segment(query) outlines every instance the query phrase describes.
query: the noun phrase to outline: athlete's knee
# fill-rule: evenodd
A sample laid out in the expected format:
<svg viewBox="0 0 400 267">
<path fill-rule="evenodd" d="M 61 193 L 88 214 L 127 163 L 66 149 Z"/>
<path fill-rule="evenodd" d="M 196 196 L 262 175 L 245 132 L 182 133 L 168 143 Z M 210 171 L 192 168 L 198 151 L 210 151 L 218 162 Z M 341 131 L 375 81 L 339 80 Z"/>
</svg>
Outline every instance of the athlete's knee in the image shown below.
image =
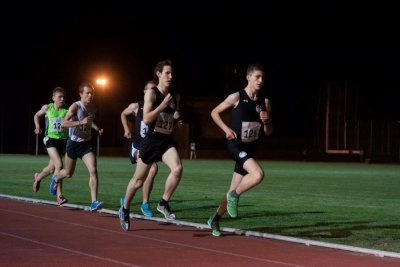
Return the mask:
<svg viewBox="0 0 400 267">
<path fill-rule="evenodd" d="M 179 164 L 175 166 L 172 170 L 173 175 L 176 177 L 180 178 L 182 174 L 183 168 L 181 164 Z"/>
<path fill-rule="evenodd" d="M 263 170 L 259 169 L 261 170 L 259 170 L 255 172 L 254 171 L 253 177 L 253 181 L 254 179 L 255 184 L 257 184 L 261 183 L 264 178 L 264 174 Z"/>
<path fill-rule="evenodd" d="M 139 189 L 139 188 L 143 187 L 144 181 L 145 180 L 140 179 L 136 179 L 133 184 L 133 185 L 135 189 Z"/>
<path fill-rule="evenodd" d="M 88 168 L 89 176 L 92 177 L 97 177 L 97 172 L 96 168 Z"/>
<path fill-rule="evenodd" d="M 149 173 L 153 175 L 154 176 L 157 174 L 158 170 L 158 165 L 157 164 L 153 164 L 149 171 Z"/>
</svg>

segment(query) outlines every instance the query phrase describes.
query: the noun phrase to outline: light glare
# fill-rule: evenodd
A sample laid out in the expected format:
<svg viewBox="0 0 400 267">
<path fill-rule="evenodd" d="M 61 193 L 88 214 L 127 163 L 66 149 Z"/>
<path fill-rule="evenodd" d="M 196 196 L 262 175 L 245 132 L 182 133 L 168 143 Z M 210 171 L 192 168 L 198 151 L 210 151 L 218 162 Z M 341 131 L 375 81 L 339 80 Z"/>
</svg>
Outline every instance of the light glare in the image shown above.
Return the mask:
<svg viewBox="0 0 400 267">
<path fill-rule="evenodd" d="M 97 79 L 96 82 L 98 85 L 102 85 L 102 86 L 106 85 L 107 82 L 106 79 Z"/>
</svg>

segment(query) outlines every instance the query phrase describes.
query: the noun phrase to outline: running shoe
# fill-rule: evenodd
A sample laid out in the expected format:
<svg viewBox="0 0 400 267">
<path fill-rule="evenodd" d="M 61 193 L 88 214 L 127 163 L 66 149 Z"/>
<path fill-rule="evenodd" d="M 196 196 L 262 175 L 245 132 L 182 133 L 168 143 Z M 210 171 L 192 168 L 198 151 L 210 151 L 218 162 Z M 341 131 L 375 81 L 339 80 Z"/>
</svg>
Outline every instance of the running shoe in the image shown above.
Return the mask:
<svg viewBox="0 0 400 267">
<path fill-rule="evenodd" d="M 207 222 L 207 224 L 211 227 L 212 231 L 212 235 L 218 237 L 222 235 L 221 231 L 220 230 L 219 222 L 214 220 L 213 221 L 213 216 L 211 216 Z"/>
<path fill-rule="evenodd" d="M 88 210 L 92 211 L 96 211 L 102 208 L 104 204 L 104 202 L 99 201 L 95 200 L 97 201 L 93 201 L 90 206 L 90 209 Z"/>
<path fill-rule="evenodd" d="M 57 191 L 58 184 L 57 179 L 57 175 L 54 175 L 52 178 L 52 180 L 49 187 L 49 190 L 52 195 L 56 195 Z"/>
<path fill-rule="evenodd" d="M 129 210 L 124 210 L 124 204 L 125 200 L 124 197 L 121 197 L 120 202 L 120 207 L 118 213 L 119 218 L 121 227 L 124 231 L 128 231 L 130 227 L 130 221 Z"/>
<path fill-rule="evenodd" d="M 165 218 L 165 219 L 170 220 L 175 220 L 176 218 L 175 214 L 173 214 L 168 204 L 164 205 L 160 205 L 160 202 L 157 207 L 157 210 L 163 214 Z"/>
<path fill-rule="evenodd" d="M 60 206 L 68 202 L 68 198 L 67 200 L 63 195 L 61 195 L 57 197 L 57 202 L 59 206 Z"/>
<path fill-rule="evenodd" d="M 32 190 L 33 188 L 33 192 L 38 192 L 40 188 L 40 182 L 42 181 L 38 181 L 37 178 L 38 173 L 35 173 L 34 176 L 34 180 Z"/>
<path fill-rule="evenodd" d="M 235 197 L 231 195 L 231 192 L 228 192 L 227 195 L 227 211 L 229 215 L 233 218 L 236 218 L 238 215 L 238 197 Z"/>
<path fill-rule="evenodd" d="M 144 216 L 149 217 L 153 217 L 154 214 L 152 210 L 151 209 L 150 204 L 146 202 L 147 203 L 143 203 L 140 208 Z"/>
</svg>

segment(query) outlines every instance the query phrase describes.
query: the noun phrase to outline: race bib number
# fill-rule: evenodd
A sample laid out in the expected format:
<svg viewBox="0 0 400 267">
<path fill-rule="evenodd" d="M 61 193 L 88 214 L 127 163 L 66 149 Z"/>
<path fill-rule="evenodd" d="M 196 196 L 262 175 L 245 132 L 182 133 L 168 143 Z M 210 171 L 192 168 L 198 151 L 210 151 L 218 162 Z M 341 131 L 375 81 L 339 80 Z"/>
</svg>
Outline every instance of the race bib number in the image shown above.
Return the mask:
<svg viewBox="0 0 400 267">
<path fill-rule="evenodd" d="M 51 132 L 56 132 L 58 133 L 63 132 L 63 128 L 61 126 L 62 120 L 64 119 L 60 118 L 52 118 L 51 121 L 50 125 L 51 129 Z"/>
<path fill-rule="evenodd" d="M 159 132 L 165 134 L 171 134 L 173 130 L 173 116 L 172 114 L 161 112 L 157 119 L 156 125 L 154 130 L 157 132 Z"/>
<path fill-rule="evenodd" d="M 261 123 L 257 122 L 242 122 L 242 127 L 241 138 L 242 142 L 246 142 L 245 143 L 256 141 L 259 137 L 259 132 L 261 127 Z"/>
<path fill-rule="evenodd" d="M 74 134 L 78 137 L 80 138 L 89 140 L 91 136 L 91 124 L 87 125 L 89 124 L 84 125 L 82 124 L 75 128 L 75 130 Z"/>
<path fill-rule="evenodd" d="M 149 129 L 148 125 L 147 125 L 142 121 L 141 120 L 140 129 L 140 135 L 142 138 L 146 137 L 147 133 L 148 133 L 148 127 Z"/>
</svg>

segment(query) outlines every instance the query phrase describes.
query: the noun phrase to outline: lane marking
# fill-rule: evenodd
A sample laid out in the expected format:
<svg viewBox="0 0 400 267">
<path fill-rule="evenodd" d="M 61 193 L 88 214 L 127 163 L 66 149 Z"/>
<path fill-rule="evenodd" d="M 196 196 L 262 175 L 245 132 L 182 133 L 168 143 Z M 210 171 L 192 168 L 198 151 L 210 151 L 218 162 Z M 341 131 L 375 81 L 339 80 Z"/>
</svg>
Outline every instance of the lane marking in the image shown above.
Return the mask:
<svg viewBox="0 0 400 267">
<path fill-rule="evenodd" d="M 0 211 L 7 212 L 20 215 L 27 216 L 34 218 L 45 220 L 52 222 L 61 224 L 61 223 L 65 224 L 93 230 L 106 232 L 114 234 L 137 238 L 154 241 L 167 244 L 172 245 L 176 247 L 178 246 L 198 250 L 204 251 L 231 256 L 242 258 L 250 259 L 251 260 L 265 262 L 277 264 L 285 266 L 296 267 L 304 267 L 306 266 L 294 264 L 291 263 L 267 259 L 249 256 L 241 254 L 234 253 L 218 250 L 212 249 L 196 246 L 190 245 L 183 243 L 169 241 L 156 238 L 148 237 L 136 234 L 129 232 L 117 231 L 78 223 L 69 222 L 62 220 L 55 219 L 31 214 L 24 212 L 19 212 L 11 210 L 1 209 L 0 207 Z M 22 239 L 30 240 L 33 242 L 42 243 L 42 242 L 22 237 L 16 236 Z M 48 244 L 46 245 L 57 247 L 59 247 L 55 245 Z M 14 236 L 13 234 L 9 234 L 10 236 Z M 65 250 L 71 250 L 66 248 L 65 248 Z M 0 232 L 5 234 L 4 232 Z"/>
<path fill-rule="evenodd" d="M 135 267 L 142 267 L 144 266 L 136 265 L 116 260 L 110 258 L 102 257 L 96 255 L 90 254 L 75 250 L 70 249 L 56 245 L 51 244 L 35 240 L 21 236 L 3 232 L 0 232 L 1 235 L 10 237 L 15 238 L 33 243 L 61 250 L 70 252 L 74 254 L 85 256 L 100 260 L 118 264 L 126 266 Z"/>
<path fill-rule="evenodd" d="M 400 258 L 400 253 L 371 249 L 339 244 L 330 243 L 321 241 L 317 241 L 293 237 L 250 231 L 233 228 L 221 227 L 222 232 L 228 232 L 239 235 L 259 237 L 267 239 L 279 240 L 294 243 L 303 244 L 307 246 L 314 246 L 342 250 L 350 252 L 355 252 L 363 254 L 367 254 L 379 257 L 385 257 Z M 137 218 L 147 220 L 170 223 L 172 224 L 193 227 L 200 229 L 210 229 L 210 227 L 206 224 L 195 223 L 177 220 L 173 221 L 169 221 L 163 218 L 159 218 L 155 217 L 149 218 L 141 215 L 131 214 L 130 218 Z M 0 198 L 5 198 L 35 203 L 40 203 L 58 206 L 57 202 L 38 199 L 27 198 L 18 196 L 0 194 Z M 85 210 L 89 210 L 89 206 L 70 204 L 66 204 L 63 206 Z M 118 212 L 113 210 L 103 209 L 99 211 L 99 212 L 118 216 Z"/>
</svg>

